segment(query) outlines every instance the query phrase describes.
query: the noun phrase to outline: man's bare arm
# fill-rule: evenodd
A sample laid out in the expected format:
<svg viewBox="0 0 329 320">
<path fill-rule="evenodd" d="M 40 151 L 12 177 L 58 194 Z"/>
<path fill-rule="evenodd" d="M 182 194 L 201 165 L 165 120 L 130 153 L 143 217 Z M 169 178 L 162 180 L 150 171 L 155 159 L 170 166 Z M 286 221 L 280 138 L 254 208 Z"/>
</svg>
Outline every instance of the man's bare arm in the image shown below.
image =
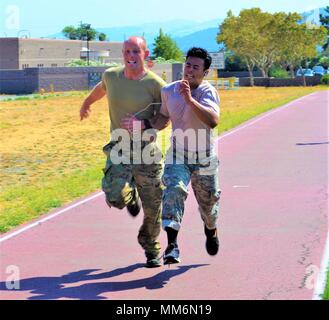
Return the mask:
<svg viewBox="0 0 329 320">
<path fill-rule="evenodd" d="M 80 117 L 81 121 L 89 117 L 90 111 L 91 113 L 91 108 L 90 108 L 92 104 L 101 99 L 106 95 L 106 91 L 104 90 L 102 86 L 102 82 L 101 82 L 97 84 L 84 101 L 80 110 Z"/>
</svg>

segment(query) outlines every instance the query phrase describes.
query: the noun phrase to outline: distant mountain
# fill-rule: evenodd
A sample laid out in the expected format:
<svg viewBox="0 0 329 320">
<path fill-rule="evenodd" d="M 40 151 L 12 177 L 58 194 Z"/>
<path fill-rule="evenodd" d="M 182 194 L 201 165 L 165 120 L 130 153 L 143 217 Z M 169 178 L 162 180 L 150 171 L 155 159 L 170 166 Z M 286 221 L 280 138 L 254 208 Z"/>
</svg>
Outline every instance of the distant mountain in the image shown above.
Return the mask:
<svg viewBox="0 0 329 320">
<path fill-rule="evenodd" d="M 154 39 L 158 36 L 160 28 L 167 34 L 169 34 L 172 38 L 176 40 L 180 48 L 185 51 L 188 46 L 188 41 L 192 39 L 200 40 L 201 39 L 206 39 L 208 41 L 202 40 L 202 43 L 207 43 L 211 39 L 216 39 L 212 36 L 217 33 L 218 27 L 222 20 L 218 19 L 203 22 L 199 22 L 186 20 L 175 20 L 163 22 L 149 23 L 137 26 L 114 27 L 108 28 L 95 28 L 97 31 L 105 33 L 110 41 L 121 42 L 131 35 L 137 35 L 144 36 L 148 43 L 151 50 L 153 50 Z M 47 38 L 65 39 L 62 33 L 59 33 L 48 36 Z M 216 42 L 212 41 L 211 45 L 209 45 L 209 50 L 216 47 Z"/>
<path fill-rule="evenodd" d="M 159 33 L 159 29 L 162 28 L 164 32 L 172 36 L 177 37 L 182 37 L 190 34 L 194 32 L 209 28 L 218 26 L 218 20 L 214 20 L 203 22 L 199 22 L 188 20 L 169 20 L 171 21 L 148 23 L 139 25 L 116 27 L 104 28 L 100 27 L 95 29 L 106 34 L 111 41 L 122 41 L 128 36 L 133 34 L 134 35 L 155 36 Z M 61 33 L 56 33 L 47 37 L 54 38 L 65 38 Z M 151 42 L 155 39 L 152 37 Z"/>
<path fill-rule="evenodd" d="M 217 34 L 219 30 L 218 26 L 217 28 L 211 28 L 199 31 L 183 37 L 180 37 L 174 38 L 179 47 L 183 52 L 187 52 L 187 50 L 193 46 L 203 47 L 204 48 L 211 52 L 217 52 L 220 48 L 221 50 L 222 46 L 219 46 L 216 41 Z"/>
<path fill-rule="evenodd" d="M 202 22 L 187 20 L 174 20 L 162 22 L 147 23 L 137 26 L 111 27 L 111 28 L 94 28 L 97 30 L 106 34 L 110 41 L 121 42 L 131 35 L 137 35 L 144 36 L 148 43 L 151 50 L 153 50 L 154 39 L 156 38 L 161 27 L 165 33 L 170 35 L 177 43 L 181 50 L 185 52 L 192 46 L 198 46 L 203 47 L 212 52 L 217 51 L 221 48 L 216 42 L 216 37 L 219 29 L 219 25 L 223 22 L 223 19 L 218 19 Z M 319 18 L 319 14 L 327 15 L 324 8 L 317 9 L 302 13 L 300 14 L 303 18 L 301 22 L 307 22 L 315 24 L 320 24 Z M 51 38 L 64 39 L 65 37 L 60 33 L 46 37 Z"/>
</svg>

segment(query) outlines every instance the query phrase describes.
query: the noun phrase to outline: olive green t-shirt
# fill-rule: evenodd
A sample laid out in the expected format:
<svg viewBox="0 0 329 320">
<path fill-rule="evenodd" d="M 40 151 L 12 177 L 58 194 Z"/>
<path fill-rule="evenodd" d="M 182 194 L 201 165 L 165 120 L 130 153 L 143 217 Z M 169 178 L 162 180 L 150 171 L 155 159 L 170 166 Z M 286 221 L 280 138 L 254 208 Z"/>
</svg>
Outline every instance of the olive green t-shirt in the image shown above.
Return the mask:
<svg viewBox="0 0 329 320">
<path fill-rule="evenodd" d="M 119 67 L 117 68 L 111 68 L 105 71 L 102 78 L 102 85 L 104 90 L 106 90 L 108 100 L 110 117 L 111 131 L 112 132 L 120 127 L 121 120 L 129 115 L 134 114 L 139 119 L 151 119 L 154 115 L 155 110 L 160 110 L 161 104 L 161 90 L 166 84 L 161 78 L 151 71 L 147 70 L 146 76 L 139 80 L 130 80 L 124 77 L 124 67 Z"/>
</svg>

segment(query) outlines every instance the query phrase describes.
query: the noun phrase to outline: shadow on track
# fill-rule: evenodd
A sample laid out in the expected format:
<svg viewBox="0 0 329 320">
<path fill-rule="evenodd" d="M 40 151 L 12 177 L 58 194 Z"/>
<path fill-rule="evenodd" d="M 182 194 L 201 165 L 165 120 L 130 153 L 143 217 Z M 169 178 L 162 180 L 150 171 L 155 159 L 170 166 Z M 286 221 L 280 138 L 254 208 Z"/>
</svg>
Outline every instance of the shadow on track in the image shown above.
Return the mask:
<svg viewBox="0 0 329 320">
<path fill-rule="evenodd" d="M 38 277 L 20 280 L 20 289 L 15 291 L 30 291 L 32 296 L 27 300 L 52 300 L 61 299 L 98 300 L 108 299 L 101 294 L 105 293 L 123 291 L 143 288 L 150 290 L 161 289 L 173 278 L 183 274 L 192 269 L 207 266 L 206 264 L 191 265 L 185 266 L 178 266 L 177 269 L 166 269 L 155 275 L 147 278 L 127 281 L 117 281 L 97 282 L 89 283 L 92 281 L 110 278 L 133 272 L 138 269 L 144 268 L 144 264 L 135 264 L 130 266 L 107 272 L 95 274 L 100 269 L 91 269 L 74 272 L 58 277 Z M 0 282 L 0 291 L 8 291 L 6 282 Z M 69 286 L 80 282 L 90 282 L 77 286 Z"/>
</svg>

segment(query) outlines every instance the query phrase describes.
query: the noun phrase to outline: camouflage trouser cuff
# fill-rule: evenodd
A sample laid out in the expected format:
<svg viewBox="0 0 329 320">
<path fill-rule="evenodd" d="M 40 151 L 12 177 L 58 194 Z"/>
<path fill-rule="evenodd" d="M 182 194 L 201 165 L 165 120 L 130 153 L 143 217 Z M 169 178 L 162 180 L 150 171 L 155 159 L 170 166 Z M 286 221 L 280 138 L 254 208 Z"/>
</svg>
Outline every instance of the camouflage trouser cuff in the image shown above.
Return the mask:
<svg viewBox="0 0 329 320">
<path fill-rule="evenodd" d="M 181 227 L 181 225 L 177 222 L 173 220 L 169 220 L 163 219 L 162 222 L 163 231 L 164 230 L 168 227 L 173 229 L 177 231 L 179 231 Z"/>
</svg>

